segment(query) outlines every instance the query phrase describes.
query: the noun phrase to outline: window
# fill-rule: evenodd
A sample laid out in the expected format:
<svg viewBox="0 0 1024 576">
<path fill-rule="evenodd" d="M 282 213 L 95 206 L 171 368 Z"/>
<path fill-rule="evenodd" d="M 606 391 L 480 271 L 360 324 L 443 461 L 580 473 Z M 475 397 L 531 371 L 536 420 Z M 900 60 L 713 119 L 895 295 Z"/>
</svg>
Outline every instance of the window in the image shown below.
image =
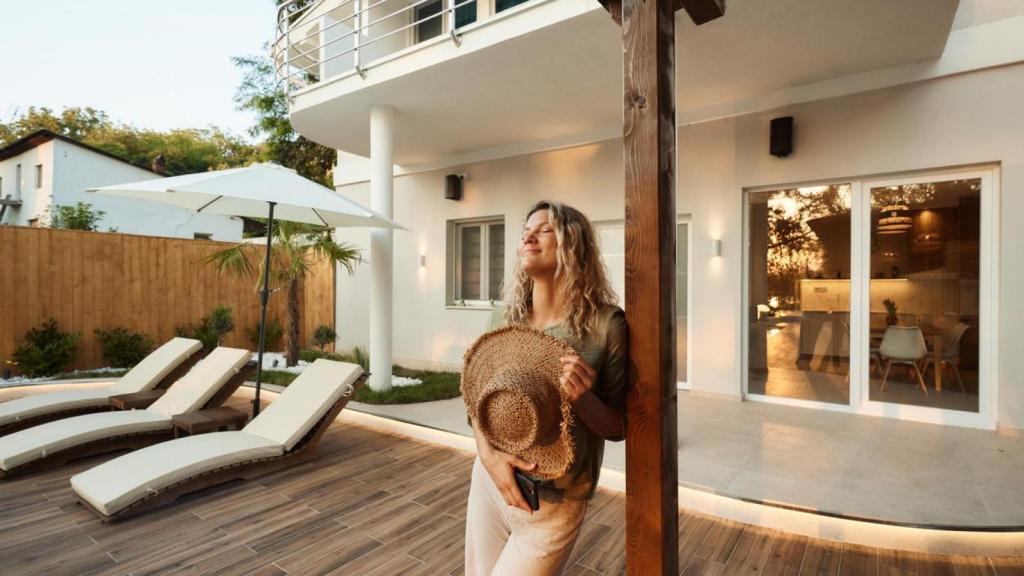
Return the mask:
<svg viewBox="0 0 1024 576">
<path fill-rule="evenodd" d="M 196 232 L 193 234 L 194 239 L 201 240 L 212 240 L 212 233 L 208 233 Z"/>
<path fill-rule="evenodd" d="M 16 165 L 15 188 L 15 198 L 13 199 L 19 200 L 21 199 L 22 181 L 22 168 L 21 164 Z"/>
<path fill-rule="evenodd" d="M 43 168 L 42 164 L 37 164 L 35 167 L 35 189 L 41 189 L 42 187 L 43 172 Z"/>
<path fill-rule="evenodd" d="M 495 12 L 498 13 L 516 6 L 523 3 L 528 0 L 495 0 Z"/>
<path fill-rule="evenodd" d="M 443 33 L 445 15 L 441 15 L 446 0 L 438 0 L 415 7 L 416 33 L 416 42 L 421 42 L 438 36 Z M 455 11 L 455 28 L 463 27 L 476 21 L 476 1 L 454 0 L 457 7 Z"/>
<path fill-rule="evenodd" d="M 451 300 L 460 303 L 483 303 L 501 298 L 501 288 L 504 275 L 505 228 L 503 218 L 490 218 L 449 222 L 449 272 Z"/>
</svg>

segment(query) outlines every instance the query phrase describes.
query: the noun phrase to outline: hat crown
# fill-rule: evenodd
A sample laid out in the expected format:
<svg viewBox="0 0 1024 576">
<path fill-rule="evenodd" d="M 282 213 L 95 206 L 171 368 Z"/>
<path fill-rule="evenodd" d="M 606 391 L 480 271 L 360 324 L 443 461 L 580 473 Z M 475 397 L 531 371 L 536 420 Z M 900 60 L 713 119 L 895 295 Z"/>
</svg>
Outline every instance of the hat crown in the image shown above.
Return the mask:
<svg viewBox="0 0 1024 576">
<path fill-rule="evenodd" d="M 496 372 L 482 389 L 477 407 L 479 426 L 499 443 L 498 448 L 509 453 L 519 453 L 532 446 L 545 445 L 557 440 L 560 431 L 561 401 L 558 391 L 547 383 L 542 372 L 518 365 L 510 365 Z"/>
</svg>

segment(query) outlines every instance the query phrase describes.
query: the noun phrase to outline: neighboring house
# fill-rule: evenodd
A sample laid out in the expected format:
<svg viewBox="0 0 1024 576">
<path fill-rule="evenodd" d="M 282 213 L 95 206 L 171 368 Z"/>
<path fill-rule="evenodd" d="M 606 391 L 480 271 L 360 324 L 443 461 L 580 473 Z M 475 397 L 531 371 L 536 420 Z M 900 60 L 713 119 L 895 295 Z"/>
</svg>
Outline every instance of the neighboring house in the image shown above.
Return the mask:
<svg viewBox="0 0 1024 576">
<path fill-rule="evenodd" d="M 231 241 L 241 240 L 243 223 L 237 218 L 214 215 L 196 215 L 184 209 L 147 201 L 127 199 L 87 193 L 88 188 L 159 178 L 160 174 L 138 167 L 99 149 L 47 130 L 39 130 L 0 149 L 0 199 L 7 198 L 8 204 L 0 224 L 28 226 L 46 226 L 52 205 L 71 206 L 83 201 L 105 212 L 99 226 L 101 232 L 113 229 L 121 233 L 184 238 L 198 238 Z"/>
<path fill-rule="evenodd" d="M 774 403 L 987 429 L 1024 430 L 1024 299 L 1015 296 L 1024 274 L 1024 1 L 868 0 L 729 0 L 727 16 L 697 29 L 682 11 L 676 14 L 678 369 L 680 384 L 694 395 Z M 409 365 L 459 367 L 465 349 L 485 328 L 502 279 L 510 275 L 526 209 L 539 198 L 560 200 L 582 209 L 598 226 L 606 261 L 620 293 L 624 284 L 624 202 L 622 127 L 622 32 L 596 0 L 484 1 L 459 3 L 453 31 L 451 4 L 388 0 L 353 18 L 355 1 L 323 0 L 282 26 L 276 54 L 289 85 L 291 124 L 306 137 L 339 150 L 336 188 L 411 229 L 393 233 L 393 256 L 384 232 L 365 268 L 337 277 L 340 346 L 370 345 L 370 352 Z M 446 175 L 463 175 L 461 200 L 446 199 Z M 792 117 L 793 138 L 772 137 L 772 120 Z M 369 249 L 371 232 L 339 230 L 338 236 Z M 896 316 L 887 315 L 886 300 L 896 302 Z M 886 329 L 894 321 L 907 330 Z"/>
</svg>

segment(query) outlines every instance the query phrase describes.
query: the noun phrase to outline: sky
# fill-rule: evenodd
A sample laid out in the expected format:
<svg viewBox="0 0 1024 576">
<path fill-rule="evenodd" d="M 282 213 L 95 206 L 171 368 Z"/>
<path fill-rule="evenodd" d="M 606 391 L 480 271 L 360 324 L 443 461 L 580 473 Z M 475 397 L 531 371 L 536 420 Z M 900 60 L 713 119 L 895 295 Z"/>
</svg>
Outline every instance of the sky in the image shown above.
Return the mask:
<svg viewBox="0 0 1024 576">
<path fill-rule="evenodd" d="M 5 122 L 29 106 L 46 106 L 57 112 L 68 106 L 89 106 L 106 112 L 112 120 L 150 129 L 199 128 L 215 125 L 242 136 L 253 120 L 252 114 L 236 111 L 233 96 L 242 76 L 230 58 L 261 53 L 263 44 L 271 40 L 275 30 L 275 9 L 273 0 L 9 0 L 0 0 L 0 62 L 0 118 Z"/>
</svg>

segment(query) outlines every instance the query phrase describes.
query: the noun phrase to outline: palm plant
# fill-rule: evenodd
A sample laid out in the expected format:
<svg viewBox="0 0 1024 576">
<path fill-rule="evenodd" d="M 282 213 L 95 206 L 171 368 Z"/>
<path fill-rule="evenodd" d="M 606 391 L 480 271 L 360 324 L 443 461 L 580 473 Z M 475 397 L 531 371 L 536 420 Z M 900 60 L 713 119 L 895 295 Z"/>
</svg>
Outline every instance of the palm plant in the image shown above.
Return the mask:
<svg viewBox="0 0 1024 576">
<path fill-rule="evenodd" d="M 273 228 L 270 283 L 272 293 L 284 286 L 287 290 L 287 305 L 286 362 L 288 366 L 296 365 L 299 358 L 300 335 L 299 328 L 299 293 L 300 283 L 317 260 L 325 258 L 342 265 L 351 275 L 355 266 L 362 261 L 359 249 L 353 245 L 333 240 L 330 228 L 287 221 L 276 221 Z M 263 245 L 240 243 L 205 257 L 205 262 L 214 264 L 219 272 L 245 277 L 257 276 L 256 290 L 261 287 L 264 273 Z"/>
</svg>

